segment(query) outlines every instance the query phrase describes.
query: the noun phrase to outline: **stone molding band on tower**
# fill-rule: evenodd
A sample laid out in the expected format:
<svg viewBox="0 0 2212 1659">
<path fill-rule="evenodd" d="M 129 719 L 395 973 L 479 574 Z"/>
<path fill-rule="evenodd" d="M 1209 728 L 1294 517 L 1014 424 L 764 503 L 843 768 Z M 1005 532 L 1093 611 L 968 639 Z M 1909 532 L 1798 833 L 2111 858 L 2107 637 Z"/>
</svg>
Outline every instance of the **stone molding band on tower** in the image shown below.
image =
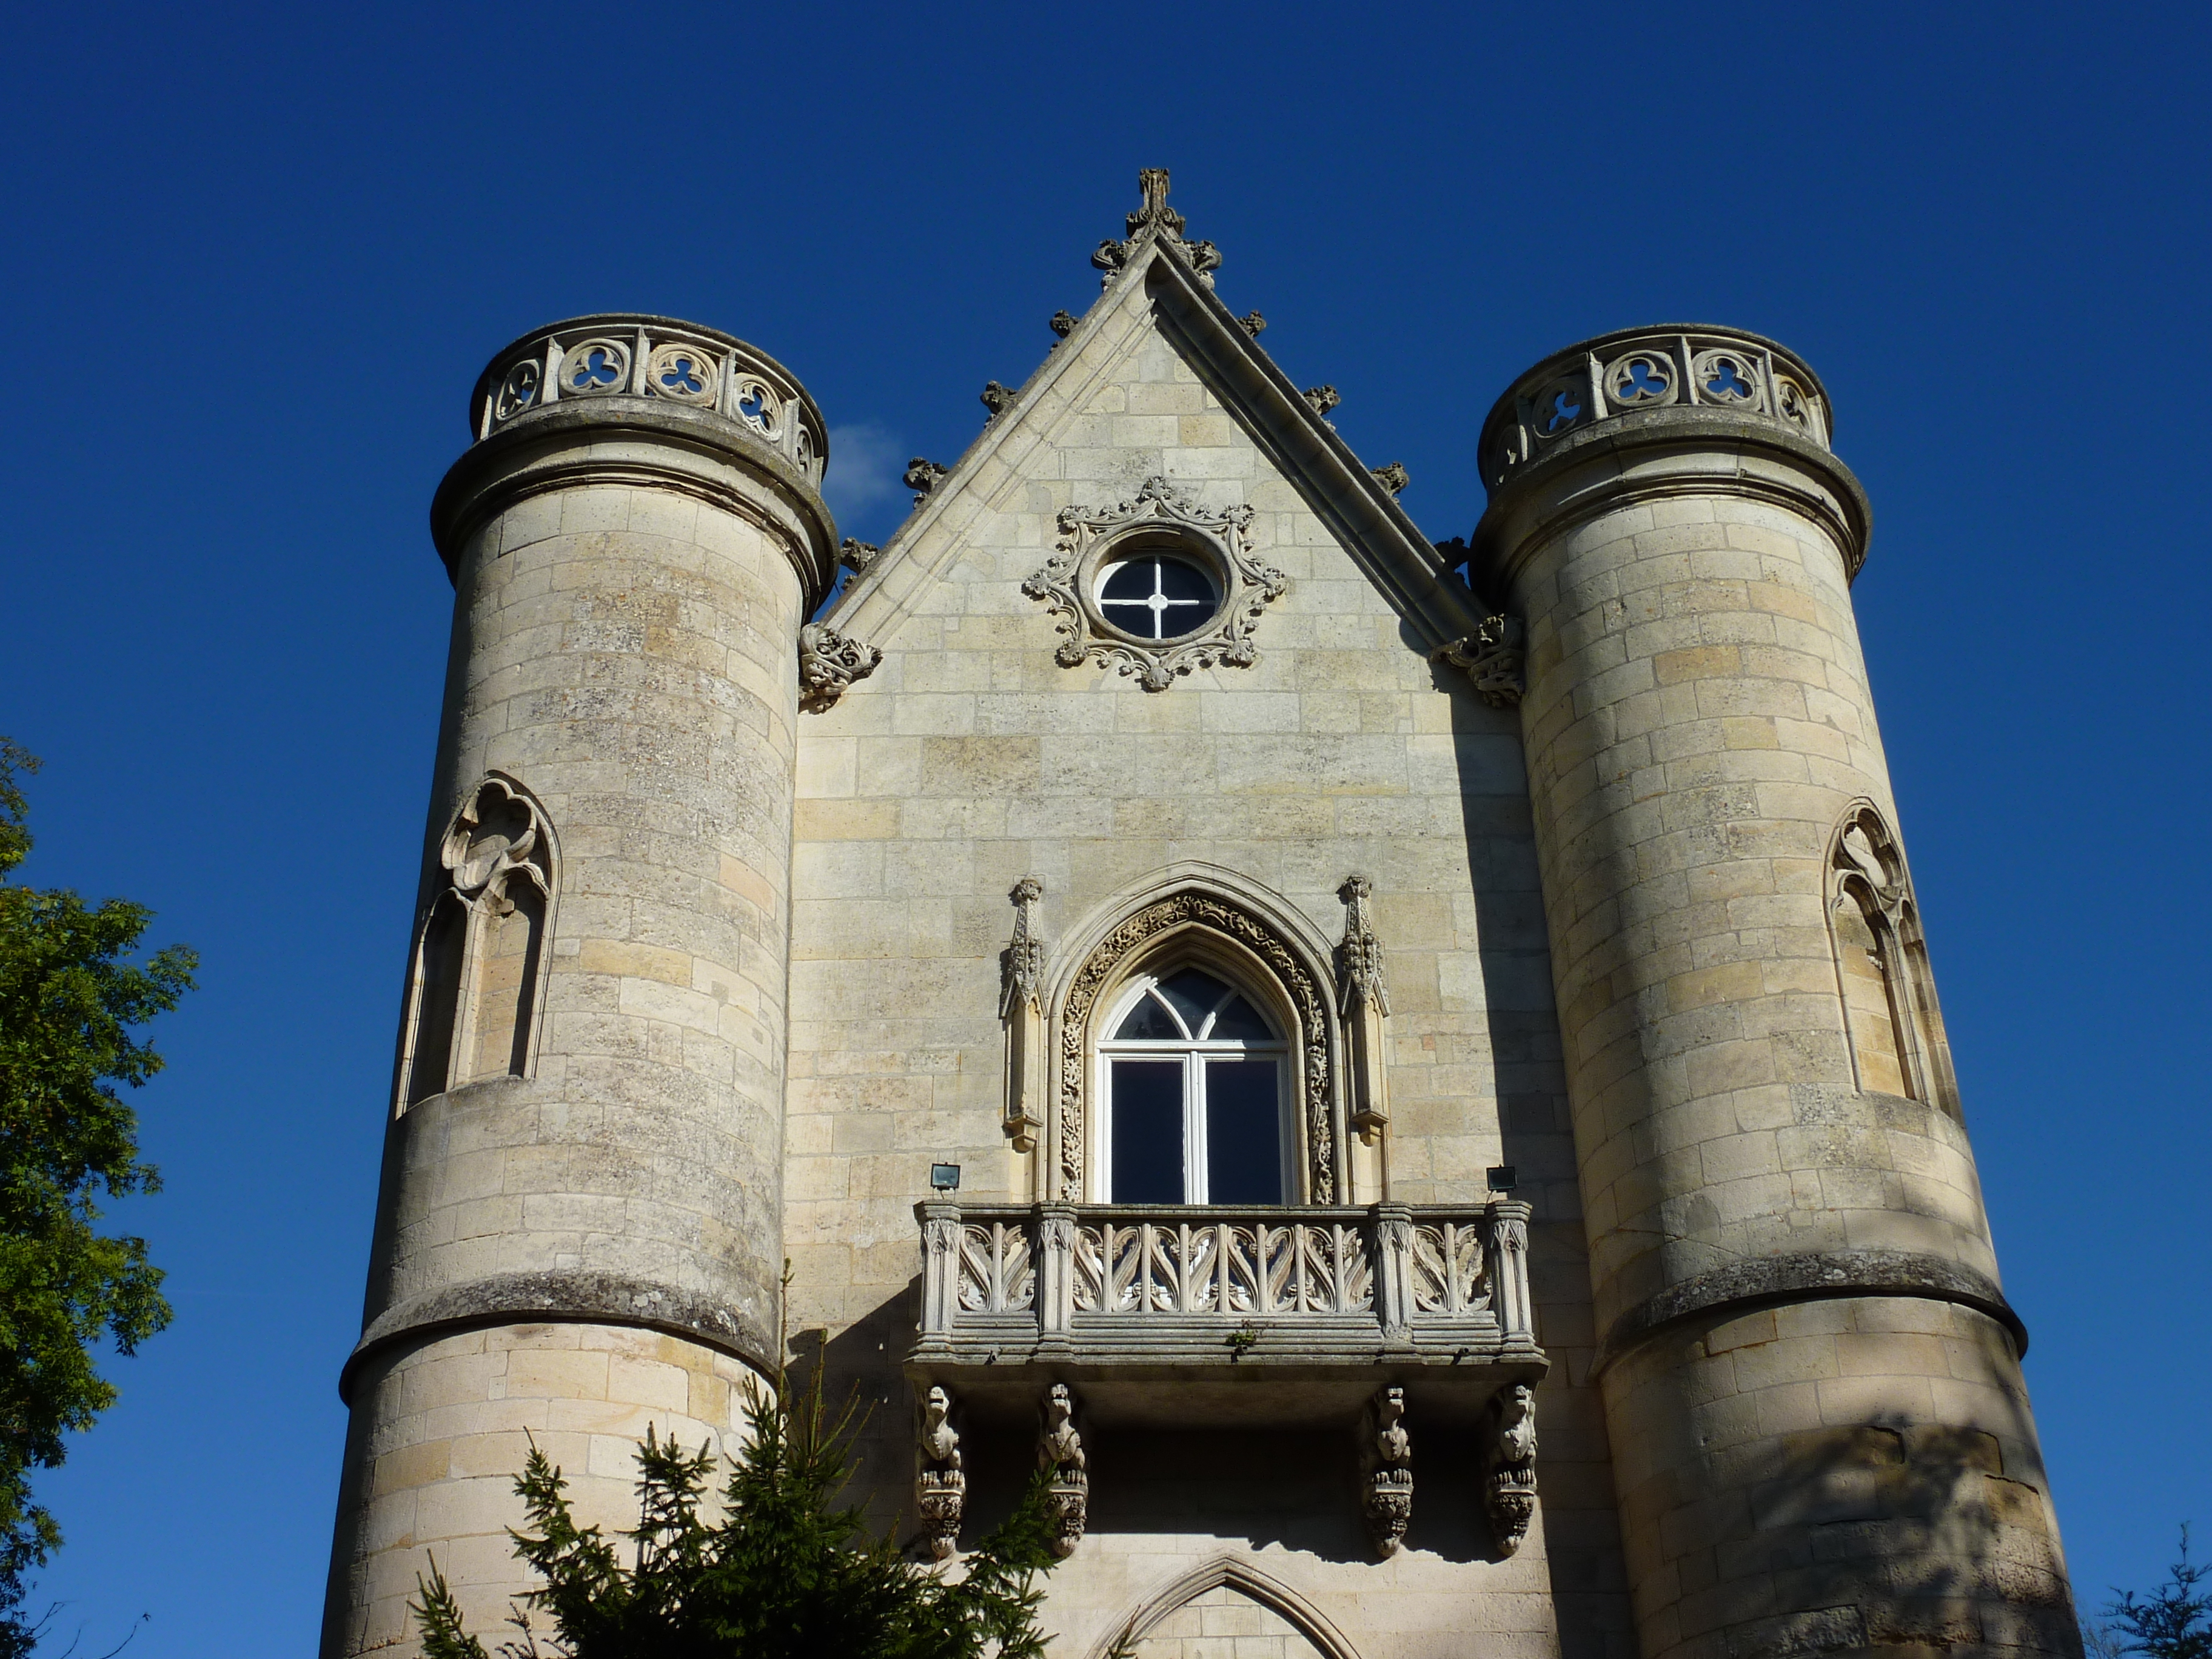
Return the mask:
<svg viewBox="0 0 2212 1659">
<path fill-rule="evenodd" d="M 2020 1358 L 2027 1352 L 2029 1332 L 1993 1279 L 1962 1264 L 1929 1253 L 1866 1249 L 1751 1259 L 1674 1285 L 1626 1310 L 1613 1320 L 1599 1344 L 1591 1374 L 1601 1374 L 1633 1346 L 1671 1327 L 1694 1319 L 1715 1322 L 1778 1304 L 1861 1297 L 1913 1297 L 1957 1304 L 1986 1315 L 2005 1328 Z"/>
<path fill-rule="evenodd" d="M 751 1340 L 726 1305 L 641 1279 L 578 1269 L 498 1274 L 421 1294 L 388 1308 L 370 1322 L 341 1369 L 337 1389 L 341 1401 L 350 1405 L 355 1384 L 363 1365 L 380 1352 L 400 1342 L 416 1343 L 460 1331 L 513 1323 L 574 1323 L 622 1327 L 662 1333 L 704 1345 L 752 1368 L 764 1378 L 775 1374 L 776 1358 Z"/>
</svg>

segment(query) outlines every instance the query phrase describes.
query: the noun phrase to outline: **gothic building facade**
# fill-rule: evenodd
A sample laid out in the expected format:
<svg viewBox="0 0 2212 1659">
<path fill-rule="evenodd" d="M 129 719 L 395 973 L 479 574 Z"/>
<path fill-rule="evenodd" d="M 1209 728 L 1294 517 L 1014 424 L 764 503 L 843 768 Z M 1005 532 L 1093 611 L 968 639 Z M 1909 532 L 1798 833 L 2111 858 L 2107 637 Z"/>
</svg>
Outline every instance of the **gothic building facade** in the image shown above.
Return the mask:
<svg viewBox="0 0 2212 1659">
<path fill-rule="evenodd" d="M 323 1652 L 415 1652 L 406 1603 L 433 1554 L 485 1632 L 525 1584 L 507 1540 L 528 1436 L 561 1464 L 592 1518 L 631 1516 L 632 1448 L 647 1430 L 732 1451 L 750 1389 L 812 1367 L 868 1404 L 857 1493 L 945 1571 L 1043 1468 L 1059 1536 L 1045 1619 L 1064 1655 L 1705 1659 L 1835 1653 L 2079 1653 L 2054 1517 L 2019 1365 L 2027 1335 L 2000 1288 L 1850 600 L 1869 522 L 1817 377 L 1780 344 L 1727 328 L 1651 327 L 1597 337 L 1536 364 L 1498 399 L 1476 454 L 1490 505 L 1468 540 L 1434 544 L 1329 422 L 1334 391 L 1295 386 L 1214 291 L 1217 266 L 1148 172 L 1124 234 L 1096 251 L 1103 289 L 1020 387 L 987 386 L 981 434 L 954 465 L 913 464 L 914 510 L 881 550 L 839 538 L 820 495 L 826 428 L 796 377 L 739 339 L 664 318 L 601 314 L 537 330 L 492 358 L 431 517 L 458 598 L 362 1336 L 341 1379 L 351 1410 Z"/>
</svg>

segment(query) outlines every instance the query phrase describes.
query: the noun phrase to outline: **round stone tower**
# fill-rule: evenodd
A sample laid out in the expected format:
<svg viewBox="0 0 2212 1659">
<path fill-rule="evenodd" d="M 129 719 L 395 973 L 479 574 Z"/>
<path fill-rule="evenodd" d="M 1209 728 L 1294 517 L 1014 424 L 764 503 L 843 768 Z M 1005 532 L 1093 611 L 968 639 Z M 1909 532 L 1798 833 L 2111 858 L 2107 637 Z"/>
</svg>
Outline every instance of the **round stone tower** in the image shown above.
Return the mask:
<svg viewBox="0 0 2212 1659">
<path fill-rule="evenodd" d="M 1664 326 L 1603 336 L 1544 361 L 1498 401 L 1480 438 L 1490 504 L 1474 537 L 1476 582 L 1526 629 L 1523 732 L 1590 1251 L 1601 1374 L 1644 1659 L 1728 1659 L 1846 1650 L 2080 1651 L 2020 1361 L 2026 1334 L 2003 1298 L 1960 1114 L 1848 592 L 1869 541 L 1864 493 L 1830 449 L 1829 399 L 1811 370 L 1774 343 L 1730 330 Z"/>
<path fill-rule="evenodd" d="M 564 1470 L 588 1519 L 634 1525 L 632 1449 L 649 1423 L 693 1446 L 741 1430 L 746 1390 L 774 1370 L 778 1327 L 789 871 L 800 626 L 833 578 L 836 540 L 817 490 L 826 454 L 820 411 L 781 366 L 731 336 L 654 317 L 608 314 L 540 329 L 497 354 L 474 391 L 471 447 L 436 492 L 431 526 L 458 598 L 362 1336 L 340 1383 L 352 1410 L 322 1652 L 416 1651 L 405 1604 L 433 1556 L 481 1633 L 496 1632 L 523 1581 L 504 1531 L 520 1519 L 511 1486 L 532 1437 Z"/>
</svg>

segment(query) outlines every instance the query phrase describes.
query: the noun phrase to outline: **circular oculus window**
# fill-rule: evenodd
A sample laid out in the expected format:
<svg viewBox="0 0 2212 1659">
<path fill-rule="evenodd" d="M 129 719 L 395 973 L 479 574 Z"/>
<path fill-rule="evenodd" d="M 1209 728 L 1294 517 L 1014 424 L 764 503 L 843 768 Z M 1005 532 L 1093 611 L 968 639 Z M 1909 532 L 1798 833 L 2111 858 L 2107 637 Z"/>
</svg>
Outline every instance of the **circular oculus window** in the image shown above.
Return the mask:
<svg viewBox="0 0 2212 1659">
<path fill-rule="evenodd" d="M 1102 567 L 1097 586 L 1097 602 L 1101 616 L 1115 628 L 1141 641 L 1159 641 L 1179 639 L 1200 630 L 1218 614 L 1222 601 L 1221 587 L 1214 574 L 1195 561 L 1170 552 L 1145 549 L 1113 560 Z"/>
</svg>

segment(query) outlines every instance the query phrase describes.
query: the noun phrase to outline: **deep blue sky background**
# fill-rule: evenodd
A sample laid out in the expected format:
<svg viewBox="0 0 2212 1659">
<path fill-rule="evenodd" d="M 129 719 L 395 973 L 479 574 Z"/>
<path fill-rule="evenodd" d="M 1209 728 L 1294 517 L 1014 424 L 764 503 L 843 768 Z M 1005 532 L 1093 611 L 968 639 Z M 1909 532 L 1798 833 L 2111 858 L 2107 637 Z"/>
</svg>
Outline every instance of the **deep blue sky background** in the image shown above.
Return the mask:
<svg viewBox="0 0 2212 1659">
<path fill-rule="evenodd" d="M 359 1297 L 450 607 L 424 518 L 483 361 L 526 327 L 598 308 L 674 313 L 757 341 L 802 376 L 835 427 L 830 487 L 846 530 L 879 541 L 898 520 L 906 457 L 953 458 L 977 429 L 983 380 L 1021 381 L 1050 343 L 1046 318 L 1096 297 L 1087 253 L 1133 204 L 1139 165 L 1170 166 L 1176 205 L 1226 254 L 1218 287 L 1297 381 L 1340 386 L 1339 427 L 1369 461 L 1407 464 L 1407 507 L 1433 537 L 1466 532 L 1482 505 L 1473 447 L 1490 400 L 1535 357 L 1598 331 L 1662 319 L 1729 321 L 1781 337 L 1822 372 L 1877 521 L 1859 612 L 2008 1290 L 2035 1333 L 2028 1367 L 2082 1597 L 2155 1578 L 2185 1517 L 2212 1523 L 2207 1211 L 2206 571 L 2208 16 L 2200 7 L 1254 7 L 1185 3 L 1083 8 L 48 6 L 10 11 L 0 127 L 0 727 L 42 754 L 28 879 L 156 906 L 155 936 L 201 950 L 204 988 L 158 1030 L 171 1069 L 137 1099 L 167 1191 L 128 1211 L 169 1272 L 176 1324 L 115 1374 L 124 1401 L 43 1486 L 70 1540 L 47 1584 L 100 1652 L 146 1611 L 135 1659 L 308 1652 L 319 1618 L 343 1424 L 334 1377 L 358 1327 Z"/>
</svg>

